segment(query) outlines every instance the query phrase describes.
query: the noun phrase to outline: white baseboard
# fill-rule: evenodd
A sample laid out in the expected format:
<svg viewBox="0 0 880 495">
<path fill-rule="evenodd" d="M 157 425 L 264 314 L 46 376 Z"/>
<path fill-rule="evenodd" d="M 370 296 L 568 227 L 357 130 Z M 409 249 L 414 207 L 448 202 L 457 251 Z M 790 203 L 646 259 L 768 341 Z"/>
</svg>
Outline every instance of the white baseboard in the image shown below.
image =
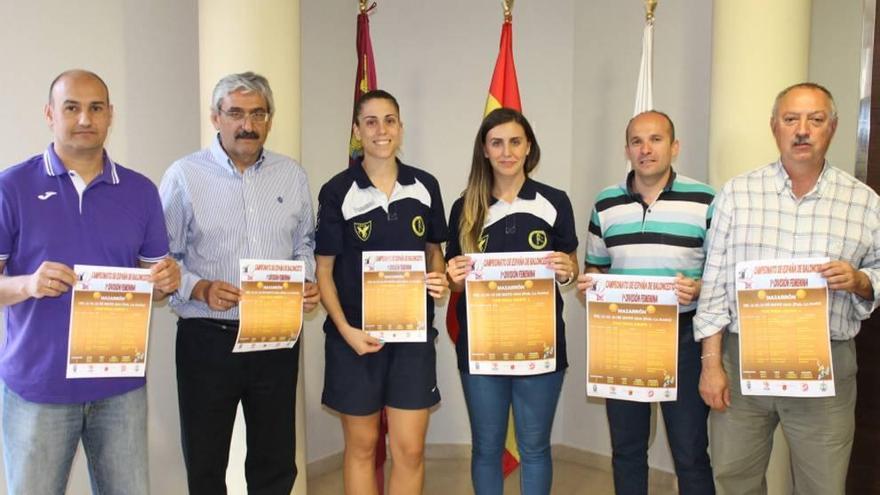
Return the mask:
<svg viewBox="0 0 880 495">
<path fill-rule="evenodd" d="M 603 471 L 610 473 L 612 472 L 612 461 L 610 456 L 584 450 L 561 444 L 552 445 L 552 452 L 553 458 Z M 649 483 L 653 486 L 660 486 L 674 488 L 677 486 L 675 474 L 654 468 L 649 468 Z"/>
<path fill-rule="evenodd" d="M 306 469 L 307 477 L 315 477 L 323 475 L 336 470 L 341 470 L 343 463 L 343 452 L 339 452 L 308 463 Z"/>
<path fill-rule="evenodd" d="M 612 471 L 611 457 L 561 444 L 554 444 L 552 448 L 552 457 L 556 459 L 608 472 Z M 471 444 L 443 444 L 433 443 L 426 445 L 425 452 L 426 459 L 469 459 L 471 454 Z M 341 452 L 310 462 L 307 466 L 307 477 L 320 476 L 342 468 L 343 456 Z M 656 486 L 668 486 L 672 488 L 676 487 L 676 476 L 672 473 L 652 468 L 649 472 L 649 481 Z"/>
</svg>

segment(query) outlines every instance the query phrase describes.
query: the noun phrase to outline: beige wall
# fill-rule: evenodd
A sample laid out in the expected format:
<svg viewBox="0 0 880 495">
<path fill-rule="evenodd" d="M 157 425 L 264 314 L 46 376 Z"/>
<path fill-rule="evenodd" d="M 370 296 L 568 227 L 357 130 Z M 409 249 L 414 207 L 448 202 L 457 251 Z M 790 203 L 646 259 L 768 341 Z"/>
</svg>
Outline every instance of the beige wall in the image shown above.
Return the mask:
<svg viewBox="0 0 880 495">
<path fill-rule="evenodd" d="M 315 207 L 320 186 L 346 165 L 356 62 L 354 54 L 355 32 L 355 3 L 339 0 L 307 0 L 301 2 L 301 53 L 303 70 L 301 78 L 302 100 L 302 164 L 308 172 Z M 320 307 L 305 320 L 302 336 L 302 349 L 306 366 L 304 374 L 300 377 L 304 384 L 308 434 L 307 439 L 307 463 L 342 452 L 343 444 L 341 425 L 337 418 L 322 408 L 324 339 L 322 325 L 326 315 Z M 383 81 L 381 71 L 384 65 L 379 59 L 379 83 Z"/>
<path fill-rule="evenodd" d="M 379 85 L 399 98 L 405 131 L 403 160 L 433 173 L 441 183 L 446 211 L 464 187 L 475 135 L 479 125 L 497 52 L 502 16 L 498 2 L 451 1 L 440 4 L 428 1 L 384 0 L 370 19 Z M 321 185 L 347 165 L 347 146 L 356 59 L 354 53 L 355 4 L 346 0 L 302 2 L 303 66 L 303 164 L 308 170 L 316 195 Z M 524 109 L 535 128 L 542 150 L 542 162 L 535 177 L 560 187 L 565 187 L 572 165 L 571 100 L 573 89 L 573 0 L 555 1 L 551 10 L 539 2 L 517 2 L 514 15 L 514 46 Z M 445 302 L 437 310 L 438 385 L 444 400 L 433 414 L 427 440 L 433 443 L 470 443 L 470 433 L 452 344 L 445 333 Z M 323 339 L 320 318 L 308 325 L 305 351 L 310 360 L 306 375 L 310 462 L 338 452 L 342 446 L 339 420 L 319 405 L 323 378 Z M 553 434 L 562 439 L 561 428 Z"/>
<path fill-rule="evenodd" d="M 524 110 L 533 124 L 542 149 L 542 160 L 535 177 L 567 191 L 574 204 L 579 236 L 583 242 L 590 205 L 599 189 L 623 178 L 622 132 L 632 111 L 641 45 L 643 11 L 638 3 L 559 1 L 550 8 L 543 2 L 518 2 L 514 12 L 514 47 Z M 441 183 L 447 211 L 464 186 L 473 144 L 497 51 L 501 20 L 499 3 L 458 0 L 439 5 L 428 1 L 384 0 L 370 19 L 379 84 L 400 99 L 405 130 L 404 160 L 434 173 Z M 355 7 L 346 0 L 302 2 L 303 92 L 303 158 L 316 194 L 320 185 L 345 167 L 353 80 Z M 668 0 L 659 9 L 655 50 L 655 104 L 673 114 L 682 142 L 681 171 L 700 180 L 706 177 L 708 86 L 711 9 L 710 4 Z M 566 295 L 567 336 L 571 361 L 554 428 L 553 441 L 596 452 L 610 453 L 604 406 L 586 401 L 584 389 L 584 310 L 569 291 Z M 428 442 L 469 444 L 470 432 L 452 347 L 444 328 L 445 307 L 439 307 L 435 323 L 441 334 L 438 340 L 438 379 L 443 401 L 432 416 Z M 323 352 L 322 317 L 308 324 L 305 351 L 309 361 L 306 383 L 309 437 L 308 458 L 312 462 L 338 452 L 343 447 L 338 420 L 320 406 Z M 671 463 L 662 428 L 652 449 L 652 465 L 669 470 Z"/>
<path fill-rule="evenodd" d="M 0 2 L 0 16 L 5 26 L 0 32 L 0 46 L 4 47 L 4 67 L 0 74 L 0 87 L 6 91 L 4 102 L 6 118 L 0 120 L 0 166 L 4 167 L 41 152 L 52 139 L 41 114 L 50 82 L 60 71 L 75 67 L 87 68 L 100 74 L 108 84 L 115 109 L 115 119 L 107 149 L 115 160 L 146 175 L 156 182 L 174 159 L 199 147 L 198 59 L 196 0 L 155 0 L 148 2 L 105 0 L 79 2 L 44 0 L 39 2 Z M 180 449 L 174 359 L 175 319 L 166 307 L 159 307 L 153 312 L 148 375 L 150 472 L 152 493 L 175 494 L 186 492 L 185 476 Z M 90 493 L 84 457 L 80 448 L 69 485 L 69 494 Z M 0 470 L 0 493 L 5 493 L 5 480 Z"/>
<path fill-rule="evenodd" d="M 298 158 L 300 154 L 300 35 L 299 2 L 288 0 L 261 0 L 258 10 L 252 3 L 230 0 L 200 0 L 199 5 L 199 62 L 202 127 L 202 144 L 207 145 L 217 133 L 209 121 L 211 95 L 216 82 L 227 74 L 251 70 L 265 76 L 272 86 L 275 108 L 271 131 L 266 146 L 274 151 Z"/>
<path fill-rule="evenodd" d="M 819 83 L 827 87 L 834 96 L 840 118 L 834 140 L 829 150 L 828 157 L 831 163 L 849 173 L 854 174 L 857 137 L 857 121 L 859 98 L 860 52 L 862 36 L 862 1 L 812 0 L 812 23 L 810 39 L 809 80 Z"/>
<path fill-rule="evenodd" d="M 77 3 L 48 0 L 41 2 L 0 2 L 0 18 L 16 20 L 0 32 L 0 45 L 7 47 L 0 85 L 14 96 L 7 99 L 8 117 L 0 120 L 0 165 L 12 164 L 42 150 L 51 139 L 41 115 L 48 82 L 60 71 L 77 65 L 97 71 L 107 80 L 116 109 L 116 120 L 108 147 L 114 158 L 158 181 L 170 161 L 199 147 L 203 100 L 199 96 L 198 17 L 196 0 L 143 2 L 104 0 Z M 622 130 L 632 110 L 641 41 L 642 13 L 639 2 L 517 2 L 513 39 L 525 111 L 534 124 L 545 155 L 535 177 L 566 190 L 573 201 L 581 242 L 593 198 L 600 188 L 621 179 L 623 171 Z M 447 210 L 464 185 L 474 134 L 480 119 L 500 34 L 500 6 L 494 1 L 455 0 L 441 4 L 424 0 L 383 0 L 371 19 L 380 85 L 400 97 L 406 134 L 403 159 L 435 174 L 441 181 Z M 301 156 L 316 198 L 320 185 L 345 166 L 354 71 L 355 4 L 348 0 L 305 0 L 301 2 L 302 109 Z M 707 179 L 710 59 L 712 3 L 664 0 L 658 9 L 655 48 L 655 105 L 673 115 L 683 148 L 676 168 L 697 179 Z M 185 485 L 179 442 L 173 356 L 174 319 L 166 308 L 157 309 L 153 320 L 150 376 L 150 440 L 153 492 L 182 493 Z M 554 430 L 554 441 L 607 455 L 610 449 L 603 405 L 584 399 L 584 311 L 569 293 L 565 297 L 571 362 Z M 320 407 L 323 366 L 322 313 L 307 321 L 303 351 L 309 462 L 340 452 L 343 443 L 338 420 Z M 443 402 L 432 417 L 429 442 L 467 444 L 469 429 L 451 344 L 445 335 L 444 307 L 438 308 L 438 372 Z M 811 57 L 810 77 L 827 83 L 837 95 L 842 119 L 855 120 L 854 109 L 847 110 L 847 82 L 836 78 L 851 69 L 822 66 Z M 813 0 L 813 18 L 854 17 L 832 0 Z M 671 463 L 661 426 L 651 452 L 652 465 L 669 471 Z M 295 134 L 274 128 L 271 145 L 296 155 Z M 831 34 L 813 37 L 813 54 L 826 47 L 836 63 L 844 60 L 829 41 L 846 41 Z M 88 482 L 80 455 L 71 483 L 71 493 L 87 492 Z M 831 157 L 839 167 L 851 162 L 837 146 L 847 141 L 842 124 Z"/>
</svg>

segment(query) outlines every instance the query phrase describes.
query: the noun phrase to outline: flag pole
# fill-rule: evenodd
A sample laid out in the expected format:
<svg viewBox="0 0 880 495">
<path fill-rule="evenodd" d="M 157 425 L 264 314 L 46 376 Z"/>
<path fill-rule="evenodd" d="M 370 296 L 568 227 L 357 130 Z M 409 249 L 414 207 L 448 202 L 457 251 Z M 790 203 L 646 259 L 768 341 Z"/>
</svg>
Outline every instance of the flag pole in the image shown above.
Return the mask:
<svg viewBox="0 0 880 495">
<path fill-rule="evenodd" d="M 642 55 L 637 86 L 636 100 L 633 116 L 653 108 L 653 44 L 655 17 L 655 12 L 658 4 L 658 0 L 644 0 L 645 16 L 645 23 L 643 35 Z"/>
<path fill-rule="evenodd" d="M 645 20 L 642 43 L 642 51 L 633 115 L 634 116 L 646 111 L 653 109 L 653 42 L 655 18 L 655 11 L 659 0 L 644 0 L 645 16 Z M 628 172 L 631 168 L 631 163 L 627 160 L 624 168 Z"/>
<path fill-rule="evenodd" d="M 514 0 L 501 0 L 504 16 L 504 21 L 509 23 L 512 19 L 512 12 Z"/>
<path fill-rule="evenodd" d="M 376 88 L 375 65 L 369 31 L 369 15 L 376 7 L 376 1 L 359 0 L 359 13 L 357 17 L 356 43 L 357 64 L 355 85 L 353 95 L 353 109 L 360 97 L 365 93 Z M 362 155 L 362 145 L 352 130 L 349 141 L 349 166 L 354 166 Z M 352 115 L 352 124 L 355 124 L 356 117 L 353 110 Z"/>
<path fill-rule="evenodd" d="M 646 17 L 646 22 L 652 24 L 654 23 L 655 15 L 654 13 L 658 3 L 658 0 L 644 0 L 645 5 Z"/>
<path fill-rule="evenodd" d="M 358 64 L 354 98 L 354 106 L 361 95 L 377 88 L 375 68 L 369 31 L 369 24 L 368 15 L 377 5 L 374 0 L 371 5 L 369 0 L 358 0 L 359 10 L 356 38 Z M 384 468 L 387 456 L 386 447 L 386 439 L 388 430 L 386 409 L 382 407 L 380 415 L 379 434 L 377 439 L 374 465 L 377 493 L 383 494 L 385 481 L 384 476 Z M 362 144 L 357 139 L 352 131 L 350 139 L 349 154 L 349 166 L 355 166 L 359 157 L 363 156 Z M 351 123 L 355 124 L 356 116 L 353 111 Z"/>
</svg>

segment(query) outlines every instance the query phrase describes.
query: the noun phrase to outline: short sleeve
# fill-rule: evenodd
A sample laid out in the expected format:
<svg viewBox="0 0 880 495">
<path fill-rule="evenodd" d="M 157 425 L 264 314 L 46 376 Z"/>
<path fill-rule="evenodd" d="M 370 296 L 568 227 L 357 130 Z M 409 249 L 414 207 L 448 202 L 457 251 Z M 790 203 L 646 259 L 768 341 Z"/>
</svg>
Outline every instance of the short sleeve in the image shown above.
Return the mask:
<svg viewBox="0 0 880 495">
<path fill-rule="evenodd" d="M 147 182 L 146 186 L 148 190 L 147 196 L 145 200 L 145 211 L 147 215 L 144 239 L 138 256 L 141 261 L 152 263 L 158 262 L 169 254 L 169 242 L 166 228 L 166 224 L 160 197 L 156 188 L 152 183 Z"/>
<path fill-rule="evenodd" d="M 602 232 L 601 221 L 595 206 L 591 213 L 591 218 L 588 226 L 585 264 L 600 267 L 607 267 L 611 265 L 611 259 L 605 243 Z"/>
<path fill-rule="evenodd" d="M 335 256 L 342 253 L 343 247 L 344 220 L 338 195 L 333 190 L 331 181 L 322 186 L 318 198 L 318 204 L 317 223 L 315 233 L 315 255 Z"/>
<path fill-rule="evenodd" d="M 13 195 L 8 191 L 5 183 L 0 183 L 0 261 L 5 261 L 12 255 L 12 251 L 18 232 L 18 225 L 16 209 Z"/>
<path fill-rule="evenodd" d="M 442 197 L 439 186 L 436 180 L 432 180 L 430 189 L 431 201 L 430 218 L 428 219 L 427 238 L 427 242 L 438 244 L 447 241 L 449 234 Z"/>
<path fill-rule="evenodd" d="M 315 237 L 312 198 L 305 172 L 298 164 L 294 164 L 297 174 L 297 178 L 294 188 L 294 196 L 301 200 L 298 208 L 299 220 L 291 234 L 293 247 L 292 259 L 305 262 L 306 280 L 315 280 L 315 262 L 314 257 Z"/>
<path fill-rule="evenodd" d="M 451 210 L 448 224 L 449 234 L 447 243 L 445 256 L 447 261 L 462 254 L 459 238 L 459 224 L 461 212 L 462 210 L 463 200 L 460 198 L 454 202 Z"/>
<path fill-rule="evenodd" d="M 574 252 L 577 248 L 578 242 L 572 205 L 567 195 L 564 192 L 560 194 L 559 204 L 555 205 L 558 210 L 551 237 L 553 241 L 553 248 L 554 250 L 566 253 Z"/>
</svg>

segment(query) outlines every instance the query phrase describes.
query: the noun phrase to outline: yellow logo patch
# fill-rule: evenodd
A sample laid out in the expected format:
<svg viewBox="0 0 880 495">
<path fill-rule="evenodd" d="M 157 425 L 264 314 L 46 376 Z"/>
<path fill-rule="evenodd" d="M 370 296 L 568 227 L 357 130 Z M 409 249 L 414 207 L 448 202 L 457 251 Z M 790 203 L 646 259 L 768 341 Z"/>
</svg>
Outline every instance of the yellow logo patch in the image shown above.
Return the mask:
<svg viewBox="0 0 880 495">
<path fill-rule="evenodd" d="M 546 247 L 548 243 L 548 238 L 546 232 L 542 230 L 535 230 L 530 232 L 528 238 L 529 245 L 535 250 L 540 250 Z"/>
<path fill-rule="evenodd" d="M 424 237 L 426 229 L 425 222 L 422 216 L 419 215 L 414 217 L 411 223 L 411 227 L 413 232 L 415 233 L 417 237 Z"/>
<path fill-rule="evenodd" d="M 485 252 L 486 247 L 488 242 L 488 238 L 489 238 L 488 234 L 484 234 L 479 238 L 478 243 L 478 248 L 480 252 Z"/>
<path fill-rule="evenodd" d="M 372 228 L 372 221 L 365 222 L 357 222 L 353 223 L 355 232 L 358 238 L 362 241 L 367 241 L 371 234 Z"/>
</svg>

